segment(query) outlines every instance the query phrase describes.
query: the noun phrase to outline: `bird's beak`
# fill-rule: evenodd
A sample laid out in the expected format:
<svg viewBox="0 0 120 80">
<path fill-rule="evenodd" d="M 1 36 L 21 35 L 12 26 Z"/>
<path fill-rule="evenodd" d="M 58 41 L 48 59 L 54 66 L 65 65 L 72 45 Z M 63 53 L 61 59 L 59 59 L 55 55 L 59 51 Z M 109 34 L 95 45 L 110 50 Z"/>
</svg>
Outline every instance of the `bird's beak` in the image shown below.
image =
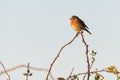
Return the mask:
<svg viewBox="0 0 120 80">
<path fill-rule="evenodd" d="M 71 20 L 71 19 L 72 18 L 68 19 Z"/>
</svg>

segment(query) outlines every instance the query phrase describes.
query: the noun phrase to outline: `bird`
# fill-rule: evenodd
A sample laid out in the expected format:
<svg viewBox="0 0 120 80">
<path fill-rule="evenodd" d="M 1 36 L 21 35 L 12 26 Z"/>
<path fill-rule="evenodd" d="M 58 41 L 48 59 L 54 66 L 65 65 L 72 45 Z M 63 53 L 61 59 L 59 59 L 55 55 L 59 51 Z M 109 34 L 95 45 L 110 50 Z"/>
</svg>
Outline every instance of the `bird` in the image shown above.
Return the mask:
<svg viewBox="0 0 120 80">
<path fill-rule="evenodd" d="M 89 29 L 86 24 L 85 24 L 83 20 L 81 20 L 78 16 L 74 15 L 70 18 L 70 20 L 71 26 L 74 30 L 78 32 L 83 30 L 86 31 L 91 35 L 92 33 L 87 29 Z"/>
</svg>

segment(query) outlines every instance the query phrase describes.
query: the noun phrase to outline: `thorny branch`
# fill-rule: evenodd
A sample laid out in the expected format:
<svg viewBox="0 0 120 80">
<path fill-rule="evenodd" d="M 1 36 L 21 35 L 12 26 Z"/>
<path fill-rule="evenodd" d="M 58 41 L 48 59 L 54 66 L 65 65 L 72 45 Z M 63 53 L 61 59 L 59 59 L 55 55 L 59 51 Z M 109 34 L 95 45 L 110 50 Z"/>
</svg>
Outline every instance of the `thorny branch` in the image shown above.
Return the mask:
<svg viewBox="0 0 120 80">
<path fill-rule="evenodd" d="M 46 80 L 48 80 L 49 75 L 54 64 L 58 58 L 61 52 L 64 48 L 70 44 L 75 40 L 79 33 L 80 32 L 77 32 L 73 39 L 69 42 L 62 46 L 58 53 L 57 54 L 57 55 L 52 62 L 49 69 L 48 73 L 46 77 Z"/>
<path fill-rule="evenodd" d="M 87 79 L 88 80 L 89 80 L 90 76 L 90 63 L 88 53 L 88 45 L 85 40 L 83 34 L 82 30 L 81 32 L 78 33 L 81 34 L 82 40 L 82 41 L 84 44 L 86 48 L 86 55 L 87 63 L 88 71 L 87 69 L 87 74 L 85 74 L 85 77 L 84 75 L 83 80 L 85 80 L 86 75 L 88 74 Z"/>
</svg>

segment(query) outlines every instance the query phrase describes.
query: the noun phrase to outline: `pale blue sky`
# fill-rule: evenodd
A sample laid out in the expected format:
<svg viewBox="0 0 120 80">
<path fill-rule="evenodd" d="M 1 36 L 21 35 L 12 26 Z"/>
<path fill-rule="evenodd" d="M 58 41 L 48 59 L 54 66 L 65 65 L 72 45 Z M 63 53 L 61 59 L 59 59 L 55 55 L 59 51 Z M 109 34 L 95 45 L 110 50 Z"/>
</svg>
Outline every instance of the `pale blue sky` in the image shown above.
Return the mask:
<svg viewBox="0 0 120 80">
<path fill-rule="evenodd" d="M 84 20 L 89 29 L 92 33 L 92 35 L 90 35 L 86 32 L 84 32 L 85 38 L 88 44 L 89 44 L 89 48 L 90 52 L 93 49 L 97 51 L 98 53 L 96 57 L 96 61 L 93 67 L 93 70 L 97 69 L 95 68 L 101 69 L 105 67 L 107 67 L 111 65 L 114 65 L 118 67 L 120 66 L 119 62 L 120 43 L 119 45 L 120 38 L 119 34 L 120 34 L 120 0 L 65 0 L 12 0 L 0 0 L 0 59 L 5 65 L 8 68 L 15 66 L 19 64 L 27 64 L 29 61 L 31 64 L 31 66 L 43 68 L 49 68 L 51 62 L 56 55 L 61 46 L 68 42 L 69 41 L 74 37 L 75 33 L 76 32 L 71 29 L 69 18 L 73 15 L 77 15 L 78 16 L 83 20 Z M 84 55 L 85 50 L 84 45 L 83 45 L 81 40 L 81 36 L 79 36 L 71 45 L 65 48 L 61 54 L 61 55 L 58 60 L 55 64 L 52 70 L 52 72 L 55 78 L 59 76 L 63 76 L 64 77 L 68 76 L 72 68 L 75 67 L 75 73 L 78 73 L 86 70 L 83 68 L 86 67 L 85 58 L 85 53 Z M 41 73 L 34 72 L 32 73 L 36 75 L 31 76 L 31 80 L 44 80 L 45 78 L 45 74 L 47 73 Z M 12 80 L 17 80 L 15 79 L 22 80 L 20 79 L 25 80 L 23 76 L 22 75 L 22 70 L 21 73 L 18 69 L 18 71 L 13 72 L 13 74 L 11 73 Z M 0 79 L 5 79 L 6 75 L 4 75 L 0 77 Z M 109 80 L 113 80 L 106 75 Z M 2 70 L 1 66 L 0 68 L 0 72 Z"/>
</svg>

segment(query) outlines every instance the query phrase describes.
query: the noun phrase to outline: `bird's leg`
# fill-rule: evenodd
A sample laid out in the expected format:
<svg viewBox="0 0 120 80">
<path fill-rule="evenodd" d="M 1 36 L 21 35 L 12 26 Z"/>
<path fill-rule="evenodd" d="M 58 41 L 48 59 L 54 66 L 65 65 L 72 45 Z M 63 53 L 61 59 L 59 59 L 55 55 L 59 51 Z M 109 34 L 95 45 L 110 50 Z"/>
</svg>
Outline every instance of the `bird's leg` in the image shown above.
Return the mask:
<svg viewBox="0 0 120 80">
<path fill-rule="evenodd" d="M 83 34 L 83 31 L 78 31 L 78 32 L 80 35 Z"/>
</svg>

